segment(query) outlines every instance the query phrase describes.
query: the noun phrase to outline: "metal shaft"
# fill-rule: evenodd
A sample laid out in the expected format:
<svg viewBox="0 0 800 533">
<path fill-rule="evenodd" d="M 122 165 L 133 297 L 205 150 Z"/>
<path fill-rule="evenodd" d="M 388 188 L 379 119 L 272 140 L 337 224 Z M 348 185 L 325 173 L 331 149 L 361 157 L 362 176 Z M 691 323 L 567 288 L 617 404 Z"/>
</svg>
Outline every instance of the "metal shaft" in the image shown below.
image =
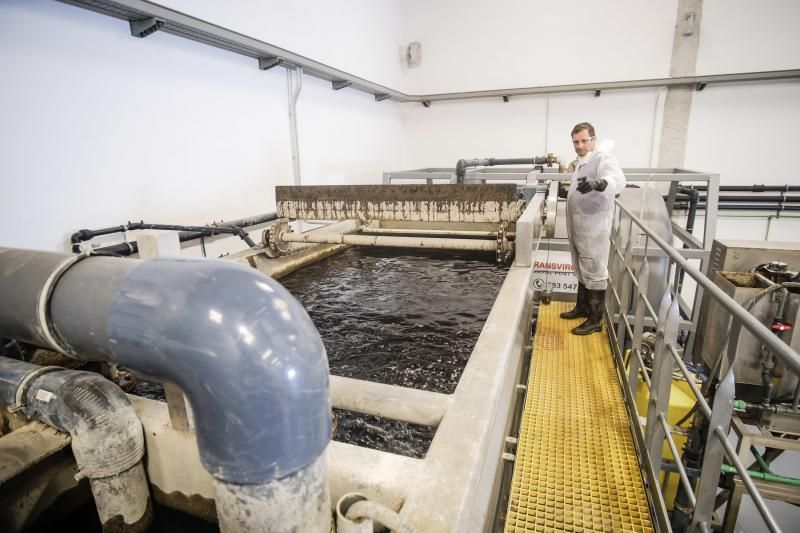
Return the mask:
<svg viewBox="0 0 800 533">
<path fill-rule="evenodd" d="M 314 232 L 309 234 L 281 233 L 279 239 L 284 242 L 311 243 L 344 244 L 367 246 L 410 248 L 419 248 L 451 250 L 497 251 L 497 241 L 466 239 L 434 238 L 403 237 L 395 236 L 375 236 Z"/>
</svg>

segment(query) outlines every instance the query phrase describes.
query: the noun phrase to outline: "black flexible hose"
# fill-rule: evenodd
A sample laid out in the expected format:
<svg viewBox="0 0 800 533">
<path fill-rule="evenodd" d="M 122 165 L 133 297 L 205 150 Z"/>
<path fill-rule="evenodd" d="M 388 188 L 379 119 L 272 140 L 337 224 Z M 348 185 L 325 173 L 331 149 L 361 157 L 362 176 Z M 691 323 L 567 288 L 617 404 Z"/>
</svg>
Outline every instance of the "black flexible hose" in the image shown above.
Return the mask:
<svg viewBox="0 0 800 533">
<path fill-rule="evenodd" d="M 277 219 L 277 214 L 273 212 L 235 220 L 225 224 L 215 225 L 195 226 L 157 224 L 147 224 L 143 222 L 136 222 L 125 225 L 94 230 L 82 229 L 71 235 L 72 250 L 75 254 L 80 252 L 80 243 L 90 240 L 98 236 L 124 232 L 131 230 L 149 229 L 179 231 L 179 242 L 186 242 L 221 234 L 229 234 L 238 236 L 247 243 L 249 247 L 253 248 L 257 246 L 244 229 L 245 228 L 260 225 Z M 94 251 L 121 256 L 128 256 L 138 253 L 138 244 L 134 241 L 99 248 Z"/>
</svg>

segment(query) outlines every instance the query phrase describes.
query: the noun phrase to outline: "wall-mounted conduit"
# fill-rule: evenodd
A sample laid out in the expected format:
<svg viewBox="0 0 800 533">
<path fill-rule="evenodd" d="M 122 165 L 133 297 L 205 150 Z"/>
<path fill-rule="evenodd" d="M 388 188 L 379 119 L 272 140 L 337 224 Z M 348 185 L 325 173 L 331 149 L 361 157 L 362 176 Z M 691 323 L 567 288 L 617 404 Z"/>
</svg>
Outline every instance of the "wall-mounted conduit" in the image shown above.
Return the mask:
<svg viewBox="0 0 800 533">
<path fill-rule="evenodd" d="M 157 31 L 168 33 L 256 59 L 260 69 L 265 70 L 278 66 L 293 70 L 300 68 L 308 75 L 331 82 L 333 91 L 349 87 L 373 95 L 376 101 L 391 100 L 399 102 L 416 102 L 428 107 L 432 101 L 458 100 L 482 98 L 507 98 L 520 95 L 590 92 L 595 93 L 612 90 L 654 87 L 685 86 L 704 87 L 713 84 L 778 80 L 800 78 L 800 69 L 773 71 L 723 74 L 577 84 L 418 95 L 410 95 L 372 82 L 270 44 L 145 0 L 60 0 L 60 1 L 126 21 L 130 24 L 132 34 L 137 37 L 145 37 Z"/>
</svg>

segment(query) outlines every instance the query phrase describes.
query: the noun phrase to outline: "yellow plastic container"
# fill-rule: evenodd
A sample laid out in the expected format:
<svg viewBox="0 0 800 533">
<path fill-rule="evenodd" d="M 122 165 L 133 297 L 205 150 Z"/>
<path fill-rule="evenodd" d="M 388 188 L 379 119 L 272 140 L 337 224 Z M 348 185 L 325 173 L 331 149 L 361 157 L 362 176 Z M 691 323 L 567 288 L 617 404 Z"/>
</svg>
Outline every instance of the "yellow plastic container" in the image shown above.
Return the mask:
<svg viewBox="0 0 800 533">
<path fill-rule="evenodd" d="M 667 417 L 667 422 L 674 427 L 692 408 L 696 402 L 695 398 L 687 382 L 682 379 L 673 379 Z M 646 417 L 649 398 L 649 392 L 640 375 L 636 393 L 636 405 L 640 417 Z M 679 475 L 671 472 L 664 495 L 665 500 L 668 510 L 672 510 L 677 488 L 680 482 Z M 682 453 L 687 438 L 682 435 L 673 433 L 673 437 L 677 450 Z M 662 452 L 664 460 L 674 460 L 668 444 L 665 439 Z M 679 426 L 687 430 L 691 425 L 692 419 L 691 417 Z M 659 481 L 663 488 L 664 471 L 659 474 Z"/>
</svg>

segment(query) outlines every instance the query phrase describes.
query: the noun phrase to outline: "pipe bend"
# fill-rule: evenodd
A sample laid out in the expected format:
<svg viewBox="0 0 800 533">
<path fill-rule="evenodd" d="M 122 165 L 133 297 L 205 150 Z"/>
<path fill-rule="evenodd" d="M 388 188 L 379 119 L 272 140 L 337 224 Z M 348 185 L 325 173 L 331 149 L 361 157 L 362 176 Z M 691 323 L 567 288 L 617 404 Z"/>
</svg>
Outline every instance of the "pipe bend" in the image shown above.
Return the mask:
<svg viewBox="0 0 800 533">
<path fill-rule="evenodd" d="M 318 333 L 303 307 L 279 283 L 251 268 L 225 261 L 172 258 L 160 258 L 142 263 L 123 278 L 109 309 L 107 325 L 108 344 L 114 361 L 149 375 L 173 382 L 184 391 L 194 410 L 198 441 L 203 465 L 217 479 L 231 483 L 254 484 L 285 477 L 309 465 L 323 453 L 331 437 L 331 417 L 327 355 Z"/>
<path fill-rule="evenodd" d="M 3 404 L 10 405 L 11 394 L 21 401 L 20 405 L 27 417 L 39 420 L 59 430 L 67 432 L 71 435 L 73 452 L 82 474 L 92 479 L 115 476 L 137 464 L 144 454 L 144 440 L 141 425 L 129 400 L 121 389 L 98 374 L 55 367 L 42 367 L 21 361 L 0 357 L 0 374 L 5 377 L 1 386 L 5 392 L 0 397 Z"/>
<path fill-rule="evenodd" d="M 463 183 L 466 175 L 466 170 L 477 166 L 490 164 L 488 159 L 482 159 L 475 158 L 471 159 L 459 159 L 456 165 L 456 169 L 457 183 Z"/>
</svg>

